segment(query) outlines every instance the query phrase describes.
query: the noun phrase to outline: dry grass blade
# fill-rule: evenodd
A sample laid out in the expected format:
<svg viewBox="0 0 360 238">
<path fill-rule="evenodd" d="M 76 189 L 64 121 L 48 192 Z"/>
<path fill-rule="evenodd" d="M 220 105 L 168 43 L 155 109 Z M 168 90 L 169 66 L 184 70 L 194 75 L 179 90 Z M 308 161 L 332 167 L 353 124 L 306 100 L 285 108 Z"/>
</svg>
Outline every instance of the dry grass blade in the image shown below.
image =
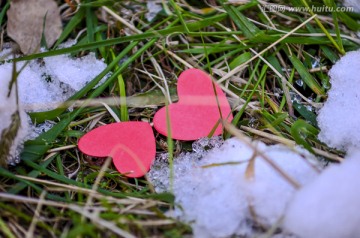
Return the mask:
<svg viewBox="0 0 360 238">
<path fill-rule="evenodd" d="M 30 238 L 34 237 L 34 233 L 36 224 L 37 223 L 40 216 L 40 212 L 42 208 L 44 199 L 45 197 L 46 191 L 43 191 L 40 196 L 39 201 L 39 202 L 36 207 L 36 209 L 34 213 L 34 216 L 32 220 L 29 228 L 26 234 L 26 238 Z"/>
<path fill-rule="evenodd" d="M 10 157 L 14 156 L 10 154 L 11 149 L 18 132 L 20 125 L 21 127 L 20 119 L 20 115 L 18 110 L 16 110 L 11 116 L 11 123 L 8 128 L 5 128 L 2 132 L 1 130 L 0 145 L 0 166 L 5 167 L 6 167 L 8 163 L 12 158 Z"/>
<path fill-rule="evenodd" d="M 95 224 L 99 225 L 100 226 L 105 229 L 112 231 L 112 232 L 120 237 L 129 238 L 135 238 L 137 237 L 119 228 L 115 223 L 111 222 L 105 220 L 100 218 L 98 214 L 94 212 L 90 212 L 86 210 L 80 209 L 79 207 L 75 207 L 71 206 L 70 208 L 75 211 L 82 215 L 84 217 L 85 217 Z"/>
<path fill-rule="evenodd" d="M 283 36 L 278 40 L 273 43 L 260 52 L 253 56 L 252 58 L 245 62 L 241 65 L 238 66 L 229 72 L 218 81 L 218 83 L 220 83 L 224 81 L 241 70 L 243 66 L 248 64 L 254 60 L 259 57 L 272 48 L 288 37 L 301 28 L 316 17 L 316 15 L 314 15 L 289 32 Z"/>
<path fill-rule="evenodd" d="M 290 184 L 295 188 L 298 189 L 302 186 L 284 171 L 279 168 L 279 166 L 277 166 L 275 162 L 274 162 L 263 153 L 262 152 L 257 150 L 255 146 L 250 143 L 249 138 L 248 138 L 244 135 L 235 127 L 231 124 L 226 121 L 222 122 L 226 130 L 233 135 L 238 138 L 251 148 L 254 152 L 255 153 L 263 159 Z"/>
<path fill-rule="evenodd" d="M 262 137 L 265 138 L 269 139 L 277 143 L 281 143 L 290 147 L 294 147 L 296 144 L 294 141 L 281 137 L 274 135 L 268 133 L 244 126 L 239 127 L 243 130 Z M 341 162 L 344 160 L 343 158 L 336 155 L 319 149 L 314 147 L 311 148 L 315 151 L 314 152 L 321 156 L 323 156 L 331 160 L 333 160 L 337 162 Z"/>
</svg>

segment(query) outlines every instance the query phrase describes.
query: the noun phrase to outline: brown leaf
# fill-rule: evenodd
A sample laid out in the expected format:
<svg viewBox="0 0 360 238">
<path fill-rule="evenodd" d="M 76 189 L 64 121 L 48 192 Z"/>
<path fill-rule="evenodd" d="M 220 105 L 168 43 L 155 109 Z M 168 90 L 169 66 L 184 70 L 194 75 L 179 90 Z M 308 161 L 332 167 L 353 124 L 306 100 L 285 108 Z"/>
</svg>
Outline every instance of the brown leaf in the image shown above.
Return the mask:
<svg viewBox="0 0 360 238">
<path fill-rule="evenodd" d="M 44 31 L 47 46 L 50 47 L 53 45 L 60 35 L 62 31 L 62 26 L 59 9 L 55 1 L 53 0 L 11 0 L 10 8 L 7 13 L 8 19 L 7 32 L 9 37 L 10 37 L 19 44 L 21 51 L 25 54 L 31 54 L 39 51 L 42 35 Z M 45 30 L 43 29 L 44 25 L 45 20 Z"/>
</svg>

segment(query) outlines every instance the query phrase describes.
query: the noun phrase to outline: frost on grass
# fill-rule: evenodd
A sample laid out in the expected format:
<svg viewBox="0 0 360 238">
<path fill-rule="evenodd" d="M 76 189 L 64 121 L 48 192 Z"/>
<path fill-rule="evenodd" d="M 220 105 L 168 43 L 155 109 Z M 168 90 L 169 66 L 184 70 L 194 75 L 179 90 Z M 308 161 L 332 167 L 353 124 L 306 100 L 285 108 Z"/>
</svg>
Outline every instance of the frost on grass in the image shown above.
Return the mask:
<svg viewBox="0 0 360 238">
<path fill-rule="evenodd" d="M 26 114 L 22 109 L 20 104 L 19 108 L 16 101 L 16 89 L 14 84 L 11 89 L 11 93 L 9 95 L 9 85 L 12 78 L 12 73 L 5 71 L 4 72 L 0 70 L 0 137 L 0 154 L 1 160 L 5 160 L 5 161 L 0 161 L 0 164 L 4 164 L 4 162 L 7 164 L 13 164 L 19 161 L 19 155 L 23 146 L 23 143 L 28 133 L 28 119 Z M 14 118 L 19 118 L 17 117 L 20 116 L 20 120 L 19 122 Z"/>
<path fill-rule="evenodd" d="M 173 192 L 176 198 L 176 203 L 181 206 L 172 211 L 171 215 L 191 224 L 195 237 L 229 237 L 233 235 L 239 235 L 252 238 L 255 233 L 268 229 L 276 224 L 284 213 L 286 206 L 296 190 L 288 181 L 281 176 L 260 157 L 255 155 L 254 164 L 254 169 L 252 170 L 249 162 L 254 155 L 254 151 L 247 145 L 236 138 L 227 140 L 220 148 L 221 140 L 210 151 L 202 150 L 191 153 L 182 154 L 174 160 L 174 169 Z M 294 151 L 284 146 L 267 146 L 261 142 L 256 141 L 251 142 L 258 150 L 264 153 L 284 171 L 302 186 L 317 176 L 316 170 L 306 158 L 310 160 L 314 159 L 310 154 L 303 150 Z M 149 177 L 158 191 L 170 190 L 169 175 L 170 171 L 165 160 L 161 158 L 156 161 L 150 170 Z M 207 143 L 205 138 L 194 144 L 195 148 L 198 143 Z"/>
<path fill-rule="evenodd" d="M 359 171 L 360 165 L 360 151 L 351 151 L 343 163 L 339 165 L 332 165 L 328 168 L 314 181 L 297 192 L 286 214 L 284 223 L 286 228 L 302 238 L 314 237 L 321 238 L 350 238 L 359 237 L 360 233 L 360 213 L 357 211 L 360 206 L 360 175 Z"/>
<path fill-rule="evenodd" d="M 357 51 L 349 52 L 336 63 L 332 68 L 329 73 L 331 79 L 330 81 L 332 86 L 328 94 L 328 98 L 325 104 L 318 114 L 318 122 L 320 130 L 319 139 L 328 145 L 335 148 L 348 150 L 353 147 L 360 148 L 360 126 L 359 128 L 360 120 L 359 108 L 360 102 L 360 50 Z"/>
</svg>

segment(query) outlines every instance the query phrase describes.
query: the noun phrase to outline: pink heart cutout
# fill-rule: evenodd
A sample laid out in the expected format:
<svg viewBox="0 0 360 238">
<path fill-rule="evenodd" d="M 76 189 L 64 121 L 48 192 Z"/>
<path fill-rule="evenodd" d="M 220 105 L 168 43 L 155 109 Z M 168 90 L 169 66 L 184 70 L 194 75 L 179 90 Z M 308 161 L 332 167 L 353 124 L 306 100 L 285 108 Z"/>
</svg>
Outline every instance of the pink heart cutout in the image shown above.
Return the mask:
<svg viewBox="0 0 360 238">
<path fill-rule="evenodd" d="M 171 135 L 173 139 L 184 140 L 196 140 L 202 137 L 208 136 L 211 131 L 221 118 L 218 105 L 220 105 L 221 114 L 223 118 L 229 121 L 233 119 L 230 106 L 223 91 L 221 89 L 217 84 L 213 84 L 210 76 L 206 73 L 198 69 L 188 69 L 179 76 L 177 88 L 179 101 L 168 106 L 169 110 L 171 129 Z M 166 113 L 166 108 L 162 107 L 155 115 L 153 120 L 155 129 L 162 135 L 168 136 Z M 218 135 L 222 134 L 223 130 L 221 123 L 219 123 L 213 135 Z M 216 90 L 216 95 L 215 93 L 214 86 Z"/>
<path fill-rule="evenodd" d="M 79 139 L 78 148 L 85 154 L 95 157 L 112 157 L 114 165 L 118 171 L 128 177 L 139 177 L 143 176 L 148 172 L 153 161 L 155 159 L 156 147 L 154 135 L 150 124 L 143 122 L 121 122 L 117 123 L 114 123 L 99 127 L 89 132 Z"/>
</svg>

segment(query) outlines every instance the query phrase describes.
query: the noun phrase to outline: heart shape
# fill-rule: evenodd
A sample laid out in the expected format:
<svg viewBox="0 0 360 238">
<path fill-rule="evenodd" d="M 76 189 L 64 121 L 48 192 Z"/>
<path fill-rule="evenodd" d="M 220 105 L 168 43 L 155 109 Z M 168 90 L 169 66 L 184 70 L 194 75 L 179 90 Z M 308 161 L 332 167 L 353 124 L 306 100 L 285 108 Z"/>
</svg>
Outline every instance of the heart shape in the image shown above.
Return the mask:
<svg viewBox="0 0 360 238">
<path fill-rule="evenodd" d="M 172 139 L 185 140 L 196 140 L 202 137 L 208 136 L 211 131 L 219 121 L 221 117 L 230 121 L 232 120 L 231 108 L 224 93 L 218 85 L 213 83 L 210 76 L 206 73 L 198 69 L 193 68 L 185 71 L 179 76 L 177 89 L 179 100 L 178 102 L 168 106 L 170 118 L 171 132 Z M 162 107 L 155 115 L 153 120 L 155 129 L 161 134 L 168 136 L 166 113 L 166 107 Z M 213 135 L 220 135 L 223 131 L 221 123 L 219 123 Z M 220 116 L 219 108 L 220 108 L 221 114 Z"/>
<path fill-rule="evenodd" d="M 154 135 L 150 124 L 145 122 L 121 122 L 117 123 L 114 123 L 99 127 L 89 132 L 79 139 L 78 148 L 85 154 L 96 157 L 112 157 L 114 165 L 118 171 L 128 177 L 139 177 L 143 176 L 148 172 L 153 161 L 155 159 L 156 147 Z"/>
</svg>

